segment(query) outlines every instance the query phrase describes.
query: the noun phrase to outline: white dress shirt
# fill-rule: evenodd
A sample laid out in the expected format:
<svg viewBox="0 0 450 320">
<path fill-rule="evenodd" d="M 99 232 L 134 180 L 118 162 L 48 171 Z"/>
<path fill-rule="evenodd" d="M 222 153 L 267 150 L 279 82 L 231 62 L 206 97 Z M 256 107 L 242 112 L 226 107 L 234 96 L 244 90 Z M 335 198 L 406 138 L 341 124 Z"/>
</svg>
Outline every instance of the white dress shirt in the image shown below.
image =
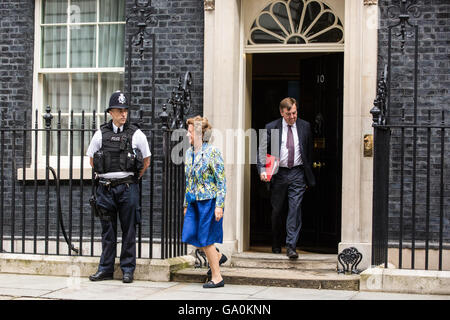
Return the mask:
<svg viewBox="0 0 450 320">
<path fill-rule="evenodd" d="M 288 125 L 284 118 L 283 117 L 282 124 L 283 127 L 282 132 L 282 136 L 280 152 L 280 167 L 288 167 L 288 151 L 286 143 L 287 143 Z M 292 129 L 294 144 L 295 151 L 294 158 L 294 166 L 297 166 L 302 164 L 302 158 L 301 160 L 299 141 L 296 125 L 296 123 L 294 123 L 291 128 Z"/>
<path fill-rule="evenodd" d="M 140 150 L 144 159 L 152 155 L 151 154 L 147 139 L 144 133 L 138 128 L 133 135 L 132 140 L 132 149 L 136 148 Z M 102 147 L 102 134 L 100 129 L 95 132 L 93 137 L 87 150 L 86 155 L 93 159 L 95 153 Z M 130 175 L 134 175 L 134 172 L 126 172 L 123 171 L 119 172 L 110 172 L 103 174 L 99 174 L 99 177 L 110 179 L 118 179 L 126 177 Z M 119 129 L 113 122 L 112 126 L 115 133 L 117 133 L 117 130 L 120 129 L 120 133 L 123 129 L 122 125 Z"/>
</svg>

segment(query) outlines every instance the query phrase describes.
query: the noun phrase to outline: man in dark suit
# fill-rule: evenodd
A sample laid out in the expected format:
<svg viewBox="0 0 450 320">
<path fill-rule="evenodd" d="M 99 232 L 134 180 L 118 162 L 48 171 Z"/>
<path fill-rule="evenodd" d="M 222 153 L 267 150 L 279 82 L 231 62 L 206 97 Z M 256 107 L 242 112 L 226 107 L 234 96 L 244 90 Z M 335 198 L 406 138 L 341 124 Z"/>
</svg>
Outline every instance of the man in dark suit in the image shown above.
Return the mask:
<svg viewBox="0 0 450 320">
<path fill-rule="evenodd" d="M 297 118 L 297 103 L 295 99 L 288 97 L 281 101 L 279 107 L 282 118 L 268 123 L 265 127 L 266 136 L 260 140 L 258 155 L 258 170 L 262 181 L 269 182 L 265 170 L 266 153 L 270 153 L 280 159 L 278 173 L 271 178 L 272 234 L 273 238 L 272 245 L 272 252 L 281 253 L 282 211 L 284 203 L 288 200 L 288 212 L 286 222 L 286 244 L 287 256 L 291 259 L 298 258 L 296 247 L 302 223 L 301 205 L 304 193 L 307 187 L 316 185 L 312 169 L 312 135 L 309 122 Z"/>
</svg>

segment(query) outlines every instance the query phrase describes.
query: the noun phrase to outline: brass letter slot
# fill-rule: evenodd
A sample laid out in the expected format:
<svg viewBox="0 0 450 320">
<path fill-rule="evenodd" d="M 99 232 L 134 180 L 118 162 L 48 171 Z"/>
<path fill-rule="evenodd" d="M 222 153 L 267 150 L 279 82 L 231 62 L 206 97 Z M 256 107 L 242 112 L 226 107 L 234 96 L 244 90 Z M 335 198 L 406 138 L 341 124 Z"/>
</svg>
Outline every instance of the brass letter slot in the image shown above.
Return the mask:
<svg viewBox="0 0 450 320">
<path fill-rule="evenodd" d="M 317 149 L 325 149 L 325 138 L 315 138 L 314 141 L 314 148 Z"/>
</svg>

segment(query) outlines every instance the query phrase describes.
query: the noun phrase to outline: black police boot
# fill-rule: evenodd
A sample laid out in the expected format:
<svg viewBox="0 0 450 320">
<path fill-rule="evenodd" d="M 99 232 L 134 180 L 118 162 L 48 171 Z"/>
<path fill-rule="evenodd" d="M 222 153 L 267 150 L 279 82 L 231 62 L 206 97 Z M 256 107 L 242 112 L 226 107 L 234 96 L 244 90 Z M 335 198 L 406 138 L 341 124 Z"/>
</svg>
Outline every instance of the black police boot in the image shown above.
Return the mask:
<svg viewBox="0 0 450 320">
<path fill-rule="evenodd" d="M 132 283 L 133 281 L 133 273 L 127 272 L 123 274 L 123 283 Z"/>
<path fill-rule="evenodd" d="M 90 276 L 89 275 L 89 280 L 94 281 L 111 280 L 113 279 L 113 273 L 109 273 L 102 271 L 97 271 L 96 273 Z"/>
</svg>

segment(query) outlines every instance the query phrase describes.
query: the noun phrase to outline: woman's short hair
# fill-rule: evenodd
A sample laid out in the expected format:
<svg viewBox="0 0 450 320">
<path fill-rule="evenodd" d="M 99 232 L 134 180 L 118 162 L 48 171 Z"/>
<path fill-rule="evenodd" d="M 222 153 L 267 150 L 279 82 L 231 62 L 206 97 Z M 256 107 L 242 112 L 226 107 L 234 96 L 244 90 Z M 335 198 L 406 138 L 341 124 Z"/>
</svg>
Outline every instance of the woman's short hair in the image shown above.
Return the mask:
<svg viewBox="0 0 450 320">
<path fill-rule="evenodd" d="M 211 131 L 212 127 L 208 121 L 209 120 L 205 117 L 201 117 L 202 116 L 198 115 L 190 119 L 189 117 L 186 122 L 187 126 L 192 125 L 194 126 L 194 130 L 196 133 L 198 129 L 199 131 L 201 126 L 202 134 L 202 140 L 205 142 L 209 142 L 209 141 L 211 137 Z"/>
</svg>

